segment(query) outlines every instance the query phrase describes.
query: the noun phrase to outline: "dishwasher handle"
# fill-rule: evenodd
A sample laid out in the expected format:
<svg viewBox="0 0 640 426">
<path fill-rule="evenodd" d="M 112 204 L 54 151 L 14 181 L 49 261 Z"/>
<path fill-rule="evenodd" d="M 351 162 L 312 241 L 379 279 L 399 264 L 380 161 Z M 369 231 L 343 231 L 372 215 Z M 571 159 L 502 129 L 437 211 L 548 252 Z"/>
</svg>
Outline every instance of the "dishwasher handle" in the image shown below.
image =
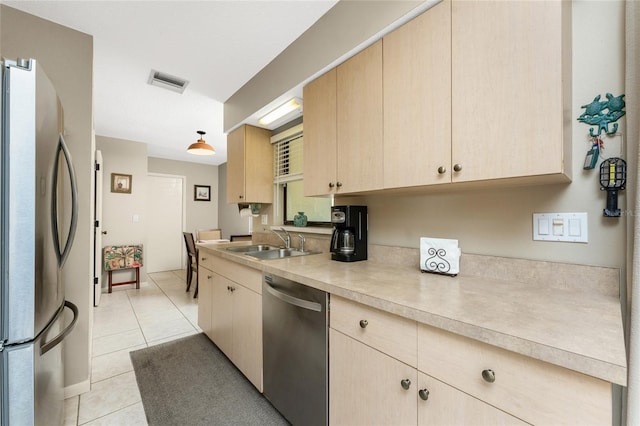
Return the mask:
<svg viewBox="0 0 640 426">
<path fill-rule="evenodd" d="M 319 303 L 306 300 L 295 297 L 282 292 L 277 290 L 267 283 L 265 283 L 268 292 L 275 297 L 287 303 L 301 308 L 318 312 L 322 312 L 322 305 Z"/>
</svg>

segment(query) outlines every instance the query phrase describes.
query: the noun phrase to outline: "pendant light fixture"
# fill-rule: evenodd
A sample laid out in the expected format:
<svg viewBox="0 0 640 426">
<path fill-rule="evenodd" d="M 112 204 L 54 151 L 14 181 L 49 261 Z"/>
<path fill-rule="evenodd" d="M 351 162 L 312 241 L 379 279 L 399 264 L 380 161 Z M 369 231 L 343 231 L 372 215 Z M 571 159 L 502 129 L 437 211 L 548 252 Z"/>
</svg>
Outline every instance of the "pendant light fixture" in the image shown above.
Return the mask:
<svg viewBox="0 0 640 426">
<path fill-rule="evenodd" d="M 213 147 L 205 142 L 202 137 L 206 132 L 200 130 L 196 132 L 200 135 L 198 140 L 194 143 L 190 145 L 187 151 L 189 153 L 199 155 L 214 155 L 215 151 Z"/>
</svg>

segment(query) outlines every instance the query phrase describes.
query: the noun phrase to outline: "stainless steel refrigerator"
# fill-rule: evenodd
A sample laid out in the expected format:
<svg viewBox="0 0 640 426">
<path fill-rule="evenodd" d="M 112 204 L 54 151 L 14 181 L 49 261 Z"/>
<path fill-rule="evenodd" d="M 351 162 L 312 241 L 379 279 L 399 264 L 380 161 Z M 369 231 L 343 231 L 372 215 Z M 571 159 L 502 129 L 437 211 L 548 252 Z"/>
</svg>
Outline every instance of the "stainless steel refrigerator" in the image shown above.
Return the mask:
<svg viewBox="0 0 640 426">
<path fill-rule="evenodd" d="M 77 224 L 77 200 L 76 179 L 70 154 L 63 139 L 63 112 L 53 85 L 35 60 L 0 61 L 2 83 L 0 189 L 1 212 L 0 257 L 1 274 L 0 279 L 0 425 L 53 425 L 62 423 L 64 402 L 63 340 L 72 330 L 79 314 L 76 306 L 65 300 L 61 271 L 70 252 Z M 65 322 L 64 308 L 73 311 L 73 319 Z"/>
</svg>

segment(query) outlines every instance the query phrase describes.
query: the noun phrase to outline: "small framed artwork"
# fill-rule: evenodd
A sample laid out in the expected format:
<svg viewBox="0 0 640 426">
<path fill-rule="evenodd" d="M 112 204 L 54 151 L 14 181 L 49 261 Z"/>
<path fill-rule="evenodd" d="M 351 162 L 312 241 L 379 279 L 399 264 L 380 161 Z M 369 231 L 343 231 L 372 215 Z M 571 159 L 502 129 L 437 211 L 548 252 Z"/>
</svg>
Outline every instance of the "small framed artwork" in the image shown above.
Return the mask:
<svg viewBox="0 0 640 426">
<path fill-rule="evenodd" d="M 132 175 L 129 174 L 111 173 L 111 192 L 118 193 L 125 193 L 130 194 L 132 187 Z"/>
<path fill-rule="evenodd" d="M 194 201 L 210 201 L 211 199 L 211 188 L 210 186 L 202 185 L 194 185 Z"/>
</svg>

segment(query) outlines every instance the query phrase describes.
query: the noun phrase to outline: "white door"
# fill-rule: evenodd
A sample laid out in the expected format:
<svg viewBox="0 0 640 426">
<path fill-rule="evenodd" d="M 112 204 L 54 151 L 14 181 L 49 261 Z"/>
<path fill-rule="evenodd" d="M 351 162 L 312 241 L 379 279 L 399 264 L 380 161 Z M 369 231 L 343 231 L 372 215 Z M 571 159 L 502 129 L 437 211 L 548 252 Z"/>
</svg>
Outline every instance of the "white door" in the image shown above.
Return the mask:
<svg viewBox="0 0 640 426">
<path fill-rule="evenodd" d="M 144 261 L 147 273 L 182 269 L 185 249 L 182 232 L 183 228 L 183 215 L 185 202 L 184 193 L 185 177 L 181 176 L 148 174 L 148 200 L 147 209 L 148 213 L 147 228 L 147 245 L 145 249 Z"/>
<path fill-rule="evenodd" d="M 103 181 L 102 158 L 101 151 L 97 150 L 95 154 L 95 162 L 94 175 L 95 179 L 94 198 L 94 271 L 93 289 L 94 293 L 94 307 L 99 305 L 102 290 L 102 270 L 103 266 L 102 253 L 102 205 Z"/>
</svg>

